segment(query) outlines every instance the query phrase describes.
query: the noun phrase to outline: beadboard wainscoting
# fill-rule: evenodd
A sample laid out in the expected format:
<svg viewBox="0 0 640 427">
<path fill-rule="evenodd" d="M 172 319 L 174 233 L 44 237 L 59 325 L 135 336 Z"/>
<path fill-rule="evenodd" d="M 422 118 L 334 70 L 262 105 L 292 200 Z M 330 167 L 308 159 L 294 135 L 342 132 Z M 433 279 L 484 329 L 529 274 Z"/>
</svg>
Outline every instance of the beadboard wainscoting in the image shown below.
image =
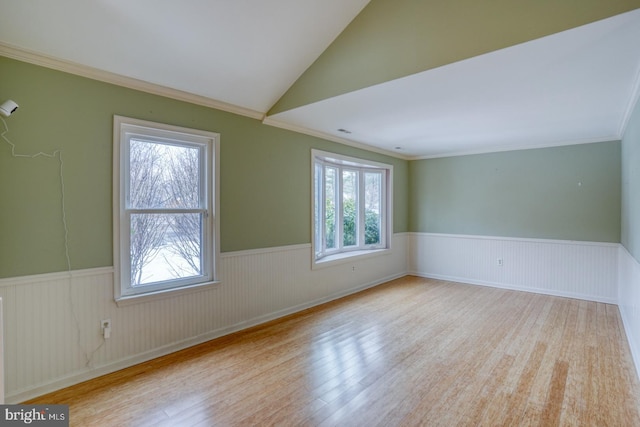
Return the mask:
<svg viewBox="0 0 640 427">
<path fill-rule="evenodd" d="M 426 277 L 567 297 L 617 304 L 618 250 L 619 244 L 605 243 L 493 237 L 423 233 L 408 233 L 409 274 Z"/>
<path fill-rule="evenodd" d="M 220 276 L 221 284 L 194 292 L 118 307 L 113 300 L 113 271 L 112 267 L 4 279 L 0 279 L 0 296 L 3 300 L 5 378 L 5 401 L 15 403 L 73 384 L 335 299 L 407 274 L 447 280 L 618 304 L 636 366 L 640 371 L 640 264 L 619 244 L 418 233 L 399 233 L 394 236 L 392 252 L 378 256 L 351 260 L 322 268 L 311 270 L 311 246 L 307 244 L 221 254 Z M 100 322 L 111 318 L 113 332 L 108 340 L 102 339 Z"/>
<path fill-rule="evenodd" d="M 194 292 L 118 307 L 113 299 L 113 271 L 112 267 L 4 279 L 0 279 L 0 296 L 4 301 L 5 351 L 5 398 L 8 403 L 15 403 L 233 332 L 359 291 L 405 275 L 407 271 L 406 233 L 398 233 L 393 238 L 392 251 L 372 257 L 356 259 L 311 271 L 311 246 L 307 244 L 221 254 L 220 285 Z M 112 319 L 111 338 L 104 340 L 101 334 L 101 322 L 105 319 Z"/>
<path fill-rule="evenodd" d="M 618 297 L 619 301 L 618 303 L 625 330 L 630 347 L 637 373 L 640 374 L 640 264 L 627 250 L 624 246 L 620 245 L 619 250 L 619 276 L 618 289 L 619 293 Z"/>
</svg>

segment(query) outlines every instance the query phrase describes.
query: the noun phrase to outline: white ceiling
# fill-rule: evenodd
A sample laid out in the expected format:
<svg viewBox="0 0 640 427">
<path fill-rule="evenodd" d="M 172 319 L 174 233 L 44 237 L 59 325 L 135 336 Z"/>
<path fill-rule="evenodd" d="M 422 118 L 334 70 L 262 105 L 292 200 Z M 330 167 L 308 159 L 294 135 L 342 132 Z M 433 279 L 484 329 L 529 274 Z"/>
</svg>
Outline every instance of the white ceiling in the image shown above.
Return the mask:
<svg viewBox="0 0 640 427">
<path fill-rule="evenodd" d="M 364 7 L 369 0 L 153 0 L 0 0 L 0 42 L 18 48 L 213 99 L 262 113 L 266 112 L 331 43 Z"/>
<path fill-rule="evenodd" d="M 411 158 L 519 149 L 621 139 L 623 127 L 637 95 L 640 76 L 640 9 L 628 13 L 529 42 L 290 110 L 270 117 L 271 124 L 292 128 L 308 129 L 406 155 Z M 342 133 L 336 129 L 347 129 L 351 134 Z"/>
<path fill-rule="evenodd" d="M 362 144 L 406 158 L 430 157 L 620 139 L 628 115 L 638 95 L 640 74 L 640 8 L 596 23 L 280 113 L 269 117 L 264 122 L 357 145 Z M 259 116 L 264 115 L 360 11 L 369 0 L 187 0 L 179 2 L 151 0 L 32 0 L 26 1 L 0 0 L 0 45 L 97 69 L 229 104 Z M 340 128 L 350 130 L 350 134 L 338 132 Z"/>
</svg>

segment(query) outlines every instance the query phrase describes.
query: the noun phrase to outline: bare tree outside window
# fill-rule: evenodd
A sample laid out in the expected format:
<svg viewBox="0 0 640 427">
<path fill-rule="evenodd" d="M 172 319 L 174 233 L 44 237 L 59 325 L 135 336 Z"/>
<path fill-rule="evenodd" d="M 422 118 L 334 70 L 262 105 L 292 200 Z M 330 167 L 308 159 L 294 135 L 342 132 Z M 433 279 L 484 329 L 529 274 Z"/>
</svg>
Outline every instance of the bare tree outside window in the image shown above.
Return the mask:
<svg viewBox="0 0 640 427">
<path fill-rule="evenodd" d="M 219 174 L 219 134 L 203 130 L 192 129 L 119 116 L 114 116 L 114 269 L 114 291 L 116 301 L 138 301 L 138 297 L 174 290 L 208 286 L 217 284 L 216 269 L 219 254 L 217 214 L 219 207 L 217 201 Z"/>
<path fill-rule="evenodd" d="M 129 194 L 131 208 L 146 208 L 162 206 L 165 198 L 163 186 L 163 175 L 160 155 L 157 144 L 132 140 L 130 151 L 130 178 L 129 182 L 130 188 Z M 131 259 L 131 282 L 133 286 L 143 283 L 143 270 L 155 257 L 161 248 L 167 226 L 164 222 L 161 215 L 149 214 L 132 214 L 131 221 L 130 253 Z"/>
<path fill-rule="evenodd" d="M 181 215 L 171 215 L 170 220 L 170 226 L 172 231 L 173 243 L 169 248 L 170 253 L 183 259 L 187 267 L 177 264 L 170 264 L 175 277 L 182 277 L 186 274 L 199 274 L 201 270 L 201 225 L 202 221 L 201 214 L 183 214 Z M 178 155 L 169 157 L 167 162 L 168 166 L 167 171 L 169 175 L 171 184 L 169 188 L 173 202 L 186 207 L 198 207 L 200 203 L 200 184 L 198 180 L 200 173 L 200 151 L 196 148 L 186 148 Z"/>
<path fill-rule="evenodd" d="M 201 274 L 201 235 L 202 213 L 131 213 L 131 282 L 133 286 L 175 278 L 181 278 Z M 132 140 L 130 148 L 130 206 L 135 209 L 198 209 L 200 205 L 200 150 L 196 147 L 177 146 L 149 141 Z"/>
</svg>

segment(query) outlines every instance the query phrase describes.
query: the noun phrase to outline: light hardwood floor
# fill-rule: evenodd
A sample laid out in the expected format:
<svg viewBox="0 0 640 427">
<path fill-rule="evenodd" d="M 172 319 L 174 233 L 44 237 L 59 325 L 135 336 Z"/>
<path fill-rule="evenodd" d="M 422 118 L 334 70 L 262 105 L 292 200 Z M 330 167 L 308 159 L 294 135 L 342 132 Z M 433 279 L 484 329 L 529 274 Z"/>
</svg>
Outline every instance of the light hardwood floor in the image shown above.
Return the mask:
<svg viewBox="0 0 640 427">
<path fill-rule="evenodd" d="M 410 277 L 409 276 L 333 302 L 35 399 L 28 403 L 70 404 L 71 426 L 261 426 L 265 425 L 342 426 L 515 426 L 519 425 L 564 426 L 640 426 L 640 390 L 617 307 L 613 305 Z"/>
</svg>

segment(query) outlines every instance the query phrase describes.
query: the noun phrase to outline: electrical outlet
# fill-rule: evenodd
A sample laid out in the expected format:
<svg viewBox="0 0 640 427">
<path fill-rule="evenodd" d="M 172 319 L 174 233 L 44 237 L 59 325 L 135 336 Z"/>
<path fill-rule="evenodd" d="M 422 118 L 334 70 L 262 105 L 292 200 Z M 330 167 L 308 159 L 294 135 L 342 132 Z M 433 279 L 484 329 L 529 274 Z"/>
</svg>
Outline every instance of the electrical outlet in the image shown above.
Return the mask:
<svg viewBox="0 0 640 427">
<path fill-rule="evenodd" d="M 501 266 L 499 267 L 503 266 L 503 259 L 501 258 L 497 258 L 497 266 Z"/>
<path fill-rule="evenodd" d="M 101 328 L 103 337 L 106 339 L 110 338 L 111 330 L 111 319 L 106 319 L 101 321 Z"/>
</svg>

